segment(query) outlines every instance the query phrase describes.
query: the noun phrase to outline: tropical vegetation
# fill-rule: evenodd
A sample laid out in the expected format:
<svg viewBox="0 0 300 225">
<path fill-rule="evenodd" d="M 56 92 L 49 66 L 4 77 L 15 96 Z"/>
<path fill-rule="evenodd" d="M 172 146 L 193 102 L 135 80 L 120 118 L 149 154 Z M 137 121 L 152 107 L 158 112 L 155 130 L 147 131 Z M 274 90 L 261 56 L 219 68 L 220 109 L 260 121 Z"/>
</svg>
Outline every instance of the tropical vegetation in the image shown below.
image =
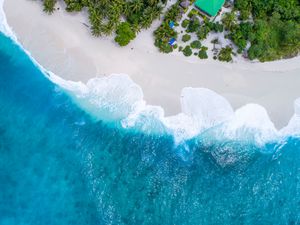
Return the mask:
<svg viewBox="0 0 300 225">
<path fill-rule="evenodd" d="M 185 56 L 191 56 L 193 54 L 192 50 L 190 46 L 186 46 L 182 51 Z"/>
<path fill-rule="evenodd" d="M 189 41 L 191 39 L 191 35 L 187 34 L 184 34 L 182 37 L 182 41 L 185 42 Z"/>
<path fill-rule="evenodd" d="M 55 10 L 55 8 L 56 0 L 44 0 L 43 2 L 44 12 L 49 13 L 47 14 L 52 14 Z"/>
<path fill-rule="evenodd" d="M 194 54 L 199 56 L 199 58 L 204 59 L 208 57 L 207 52 L 208 48 L 201 46 L 209 35 L 218 33 L 218 37 L 211 41 L 214 60 L 215 59 L 228 62 L 232 61 L 234 55 L 241 54 L 251 60 L 257 59 L 263 62 L 292 57 L 299 54 L 300 48 L 300 4 L 299 0 L 238 0 L 227 2 L 228 9 L 226 13 L 221 14 L 216 20 L 207 17 L 194 8 L 190 7 L 186 9 L 181 8 L 179 0 L 164 11 L 166 6 L 167 0 L 64 0 L 67 12 L 76 12 L 86 9 L 88 12 L 90 24 L 90 30 L 94 36 L 115 35 L 114 40 L 121 46 L 126 46 L 132 41 L 141 30 L 149 28 L 155 19 L 161 18 L 161 25 L 154 31 L 155 45 L 161 53 L 169 53 L 177 49 L 187 56 Z M 44 11 L 50 14 L 55 11 L 55 4 L 57 0 L 43 0 Z M 178 47 L 176 41 L 182 41 L 186 47 Z M 230 42 L 224 44 L 224 37 Z"/>
<path fill-rule="evenodd" d="M 225 15 L 223 22 L 225 27 L 230 31 L 229 37 L 238 48 L 240 52 L 246 50 L 247 54 L 250 59 L 258 59 L 261 61 L 268 61 L 295 56 L 299 53 L 300 49 L 300 4 L 299 0 L 267 0 L 263 1 L 259 0 L 235 0 L 233 12 L 229 15 Z M 247 49 L 246 49 L 247 43 L 251 46 Z"/>
<path fill-rule="evenodd" d="M 218 59 L 221 61 L 228 62 L 232 61 L 233 50 L 232 49 L 230 46 L 226 46 L 226 47 L 221 49 L 218 55 Z"/>
<path fill-rule="evenodd" d="M 159 48 L 160 52 L 167 53 L 169 53 L 173 51 L 173 50 L 172 46 L 170 46 L 169 42 L 172 38 L 176 39 L 178 37 L 178 33 L 175 29 L 170 26 L 170 23 L 174 23 L 178 21 L 180 18 L 180 9 L 179 2 L 177 2 L 168 9 L 163 19 L 162 23 L 154 32 L 155 42 L 155 46 Z"/>
<path fill-rule="evenodd" d="M 203 45 L 198 53 L 198 57 L 201 59 L 207 59 L 208 57 L 207 52 L 208 48 L 204 46 Z"/>
<path fill-rule="evenodd" d="M 120 46 L 124 46 L 128 45 L 128 43 L 136 37 L 135 31 L 133 29 L 128 22 L 121 22 L 123 23 L 119 24 L 116 30 L 117 37 L 116 35 L 115 40 Z"/>
<path fill-rule="evenodd" d="M 118 31 L 117 37 L 114 39 L 122 46 L 129 43 L 129 41 L 133 39 L 140 30 L 149 28 L 154 20 L 160 17 L 167 0 L 63 0 L 66 4 L 66 10 L 69 12 L 77 12 L 87 8 L 89 16 L 90 27 L 91 31 L 94 36 L 101 36 L 114 34 Z M 44 10 L 50 14 L 54 12 L 56 0 L 43 0 L 44 6 Z M 136 33 L 133 36 L 132 32 Z M 127 22 L 124 24 L 121 22 Z"/>
</svg>

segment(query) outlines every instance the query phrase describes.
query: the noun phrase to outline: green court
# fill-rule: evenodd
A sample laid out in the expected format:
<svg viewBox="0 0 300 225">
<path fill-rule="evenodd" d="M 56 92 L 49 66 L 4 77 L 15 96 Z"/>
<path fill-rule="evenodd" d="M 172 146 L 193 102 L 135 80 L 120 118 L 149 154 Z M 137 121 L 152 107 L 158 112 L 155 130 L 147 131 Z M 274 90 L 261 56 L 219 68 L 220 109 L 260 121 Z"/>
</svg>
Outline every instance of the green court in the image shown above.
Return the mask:
<svg viewBox="0 0 300 225">
<path fill-rule="evenodd" d="M 212 17 L 216 16 L 218 12 L 224 4 L 225 0 L 198 0 L 195 2 L 195 6 L 205 13 Z"/>
</svg>

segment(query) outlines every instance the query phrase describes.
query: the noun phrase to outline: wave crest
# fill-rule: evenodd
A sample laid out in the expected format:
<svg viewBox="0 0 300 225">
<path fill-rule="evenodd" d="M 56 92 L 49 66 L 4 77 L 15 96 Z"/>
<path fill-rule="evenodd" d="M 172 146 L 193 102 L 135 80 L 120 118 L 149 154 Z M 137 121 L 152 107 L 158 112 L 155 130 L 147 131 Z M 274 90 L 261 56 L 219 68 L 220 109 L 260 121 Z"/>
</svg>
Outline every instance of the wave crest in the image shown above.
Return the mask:
<svg viewBox="0 0 300 225">
<path fill-rule="evenodd" d="M 272 121 L 271 121 L 265 108 L 257 104 L 248 104 L 234 111 L 231 105 L 225 98 L 209 89 L 201 88 L 185 88 L 182 90 L 181 99 L 182 112 L 174 116 L 166 117 L 162 108 L 158 106 L 147 105 L 143 97 L 143 93 L 140 87 L 131 80 L 129 76 L 122 74 L 115 74 L 107 77 L 90 79 L 86 84 L 80 82 L 66 81 L 52 74 L 50 79 L 55 83 L 63 87 L 78 105 L 88 112 L 95 118 L 110 122 L 117 121 L 124 128 L 134 128 L 144 132 L 160 134 L 167 133 L 174 136 L 175 143 L 179 144 L 188 139 L 198 136 L 210 129 L 210 135 L 216 139 L 237 140 L 244 140 L 253 141 L 260 145 L 270 142 L 285 136 L 300 134 L 300 99 L 295 101 L 295 113 L 288 126 L 279 131 L 275 127 Z"/>
<path fill-rule="evenodd" d="M 294 105 L 295 114 L 293 116 L 286 127 L 282 129 L 282 134 L 286 135 L 286 136 L 290 135 L 291 136 L 296 136 L 300 135 L 300 98 L 297 98 L 299 99 L 295 100 Z"/>
<path fill-rule="evenodd" d="M 5 13 L 3 8 L 4 2 L 4 0 L 0 0 L 0 32 L 16 41 L 16 37 L 13 32 L 9 25 L 8 25 Z"/>
</svg>

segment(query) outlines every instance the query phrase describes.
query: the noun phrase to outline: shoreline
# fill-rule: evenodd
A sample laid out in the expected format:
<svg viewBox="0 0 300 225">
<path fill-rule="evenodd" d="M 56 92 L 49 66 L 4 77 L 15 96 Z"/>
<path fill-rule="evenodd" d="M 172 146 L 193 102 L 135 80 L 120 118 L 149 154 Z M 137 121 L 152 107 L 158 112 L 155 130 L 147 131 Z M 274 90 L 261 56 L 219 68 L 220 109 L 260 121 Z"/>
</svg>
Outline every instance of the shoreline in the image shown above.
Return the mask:
<svg viewBox="0 0 300 225">
<path fill-rule="evenodd" d="M 185 87 L 202 87 L 210 89 L 225 97 L 230 103 L 236 109 L 248 103 L 256 103 L 265 107 L 276 126 L 280 128 L 286 125 L 294 112 L 293 107 L 294 100 L 300 96 L 300 57 L 268 63 L 250 63 L 242 62 L 229 64 L 217 62 L 210 60 L 200 60 L 196 58 L 187 58 L 178 54 L 165 55 L 158 52 L 153 43 L 151 32 L 153 28 L 140 33 L 134 41 L 124 48 L 120 48 L 109 38 L 94 38 L 82 23 L 87 23 L 87 17 L 82 13 L 72 14 L 65 12 L 60 5 L 60 10 L 49 16 L 44 13 L 40 4 L 32 1 L 4 0 L 4 7 L 8 22 L 16 34 L 20 42 L 42 66 L 65 79 L 85 82 L 94 77 L 119 73 L 129 74 L 130 78 L 142 88 L 144 97 L 148 104 L 159 105 L 163 107 L 167 115 L 173 115 L 180 112 L 180 92 Z M 15 7 L 16 3 L 20 7 Z"/>
</svg>

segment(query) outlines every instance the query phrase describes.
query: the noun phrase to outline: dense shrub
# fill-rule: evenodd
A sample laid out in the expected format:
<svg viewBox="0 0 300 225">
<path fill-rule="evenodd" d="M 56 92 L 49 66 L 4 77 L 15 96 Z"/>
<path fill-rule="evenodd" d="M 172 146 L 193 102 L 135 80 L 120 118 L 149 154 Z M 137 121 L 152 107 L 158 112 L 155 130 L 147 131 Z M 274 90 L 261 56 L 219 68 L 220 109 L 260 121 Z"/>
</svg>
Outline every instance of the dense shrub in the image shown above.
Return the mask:
<svg viewBox="0 0 300 225">
<path fill-rule="evenodd" d="M 184 19 L 181 24 L 182 27 L 185 28 L 188 26 L 189 22 L 189 20 L 188 19 Z"/>
<path fill-rule="evenodd" d="M 197 36 L 199 40 L 203 40 L 206 39 L 208 34 L 209 34 L 210 30 L 208 26 L 204 25 L 202 26 L 201 26 L 197 32 Z"/>
<path fill-rule="evenodd" d="M 238 47 L 240 51 L 244 49 L 246 41 L 250 41 L 251 45 L 248 51 L 248 55 L 250 59 L 258 59 L 261 61 L 268 61 L 282 58 L 291 57 L 299 53 L 300 49 L 300 2 L 296 0 L 270 0 L 266 1 L 256 0 L 235 0 L 234 7 L 239 13 L 239 19 L 246 20 L 252 15 L 253 23 L 251 26 L 245 25 L 247 21 L 242 22 L 239 26 L 234 26 L 231 30 L 230 38 Z M 230 24 L 227 20 L 225 24 Z"/>
<path fill-rule="evenodd" d="M 49 14 L 52 14 L 55 10 L 55 8 L 56 0 L 44 0 L 43 4 L 44 10 L 43 8 L 44 12 L 45 12 Z"/>
<path fill-rule="evenodd" d="M 180 7 L 178 3 L 176 3 L 167 11 L 163 21 L 161 25 L 154 31 L 155 41 L 155 46 L 159 48 L 160 52 L 167 53 L 173 52 L 173 48 L 169 45 L 169 41 L 173 38 L 177 38 L 178 34 L 176 30 L 171 28 L 170 29 L 169 22 L 172 21 L 176 23 L 180 14 Z"/>
<path fill-rule="evenodd" d="M 185 56 L 191 56 L 193 54 L 192 50 L 190 46 L 186 46 L 182 51 Z"/>
<path fill-rule="evenodd" d="M 182 41 L 185 42 L 189 41 L 191 38 L 192 37 L 188 34 L 186 34 L 182 36 Z"/>
<path fill-rule="evenodd" d="M 192 33 L 198 31 L 201 25 L 201 24 L 198 18 L 194 18 L 190 20 L 186 30 L 188 33 Z"/>
<path fill-rule="evenodd" d="M 201 42 L 198 40 L 196 40 L 191 43 L 191 48 L 196 49 L 200 49 L 201 47 Z"/>
<path fill-rule="evenodd" d="M 222 24 L 218 22 L 214 23 L 209 21 L 205 23 L 208 28 L 212 31 L 217 32 L 223 32 L 224 28 Z"/>
<path fill-rule="evenodd" d="M 131 28 L 134 28 L 134 30 L 138 30 L 145 28 L 149 28 L 154 20 L 158 18 L 161 14 L 163 9 L 166 4 L 167 0 L 157 0 L 153 1 L 141 0 L 134 1 L 122 0 L 111 0 L 107 1 L 93 0 L 63 0 L 66 4 L 66 10 L 70 12 L 83 10 L 84 8 L 87 9 L 92 34 L 95 36 L 110 35 L 117 31 L 118 25 L 123 21 L 128 22 Z M 55 4 L 57 0 L 42 0 L 44 5 L 44 11 L 48 13 L 52 13 L 55 9 Z M 118 36 L 117 39 L 123 46 L 128 40 L 123 39 L 125 36 Z M 172 17 L 172 11 L 168 16 Z M 178 7 L 175 9 L 178 11 Z"/>
<path fill-rule="evenodd" d="M 207 51 L 208 48 L 203 46 L 202 48 L 201 46 L 200 52 L 199 50 L 198 57 L 201 59 L 207 59 L 208 58 Z"/>
<path fill-rule="evenodd" d="M 115 37 L 115 41 L 121 46 L 125 46 L 129 44 L 129 42 L 135 38 L 136 36 L 135 31 L 133 30 L 128 22 L 122 22 L 117 28 L 116 32 L 117 36 Z"/>
<path fill-rule="evenodd" d="M 190 18 L 196 17 L 198 14 L 199 16 L 199 14 L 198 10 L 197 10 L 193 8 L 189 13 L 188 16 Z"/>
<path fill-rule="evenodd" d="M 218 59 L 221 61 L 229 62 L 232 61 L 232 56 L 233 52 L 231 47 L 229 46 L 224 47 L 226 48 L 222 48 L 218 55 Z"/>
</svg>

